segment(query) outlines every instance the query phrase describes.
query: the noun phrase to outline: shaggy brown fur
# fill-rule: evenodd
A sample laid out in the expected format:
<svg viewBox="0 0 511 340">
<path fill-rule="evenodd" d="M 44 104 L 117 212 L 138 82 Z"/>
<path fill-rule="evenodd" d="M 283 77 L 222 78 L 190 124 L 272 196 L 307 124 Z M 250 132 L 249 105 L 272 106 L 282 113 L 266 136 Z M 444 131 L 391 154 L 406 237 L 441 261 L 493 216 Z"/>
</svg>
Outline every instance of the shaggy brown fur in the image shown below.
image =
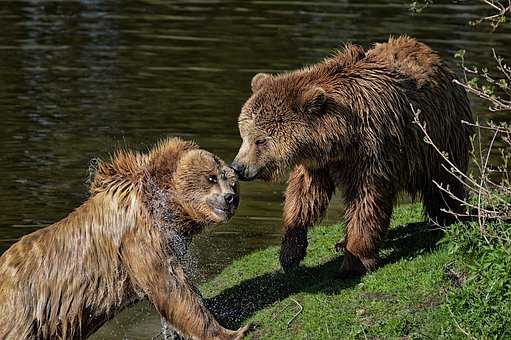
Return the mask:
<svg viewBox="0 0 511 340">
<path fill-rule="evenodd" d="M 252 95 L 245 104 L 239 117 L 239 128 L 243 143 L 232 165 L 241 177 L 247 180 L 258 178 L 275 181 L 291 169 L 283 216 L 283 235 L 280 259 L 284 269 L 296 266 L 305 256 L 307 244 L 307 229 L 323 216 L 336 186 L 345 190 L 347 233 L 344 241 L 338 244 L 346 253 L 342 269 L 343 275 L 359 274 L 376 267 L 378 245 L 388 225 L 397 193 L 403 191 L 422 197 L 427 215 L 443 223 L 448 223 L 448 217 L 441 209 L 461 210 L 458 202 L 438 191 L 433 181 L 448 185 L 453 193 L 460 197 L 465 195 L 462 184 L 444 170 L 442 158 L 423 139 L 423 135 L 412 122 L 414 117 L 410 104 L 422 111 L 421 120 L 425 121 L 432 140 L 463 171 L 467 170 L 470 129 L 460 121 L 472 121 L 469 102 L 465 90 L 452 83 L 456 76 L 440 61 L 439 56 L 426 46 L 409 37 L 389 38 L 388 43 L 377 44 L 366 53 L 361 47 L 348 44 L 342 51 L 318 64 L 299 70 L 278 75 L 257 74 L 252 81 Z"/>
<path fill-rule="evenodd" d="M 204 225 L 227 221 L 237 206 L 237 180 L 233 171 L 220 160 L 192 143 L 176 139 L 168 139 L 159 144 L 149 153 L 118 152 L 111 162 L 100 164 L 91 187 L 91 198 L 61 221 L 24 237 L 0 257 L 0 339 L 59 339 L 86 338 L 125 307 L 145 297 L 151 301 L 163 318 L 186 336 L 203 339 L 236 339 L 244 336 L 247 326 L 235 332 L 222 328 L 204 305 L 198 292 L 189 279 L 180 261 L 190 236 L 200 231 Z"/>
</svg>

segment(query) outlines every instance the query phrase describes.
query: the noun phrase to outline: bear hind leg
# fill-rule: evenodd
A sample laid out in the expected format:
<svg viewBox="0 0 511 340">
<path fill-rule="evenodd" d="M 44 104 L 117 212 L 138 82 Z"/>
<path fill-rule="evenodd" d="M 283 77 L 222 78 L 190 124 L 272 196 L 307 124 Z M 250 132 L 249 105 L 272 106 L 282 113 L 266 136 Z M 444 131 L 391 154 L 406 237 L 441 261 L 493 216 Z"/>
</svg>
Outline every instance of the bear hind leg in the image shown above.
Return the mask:
<svg viewBox="0 0 511 340">
<path fill-rule="evenodd" d="M 429 187 L 423 190 L 423 197 L 424 209 L 427 217 L 434 223 L 444 226 L 454 223 L 459 217 L 457 214 L 463 214 L 463 207 L 461 202 L 466 198 L 466 191 L 462 183 L 450 174 L 448 176 L 444 176 L 442 181 L 437 181 L 446 191 L 443 190 L 437 187 L 436 183 L 431 183 Z"/>
</svg>

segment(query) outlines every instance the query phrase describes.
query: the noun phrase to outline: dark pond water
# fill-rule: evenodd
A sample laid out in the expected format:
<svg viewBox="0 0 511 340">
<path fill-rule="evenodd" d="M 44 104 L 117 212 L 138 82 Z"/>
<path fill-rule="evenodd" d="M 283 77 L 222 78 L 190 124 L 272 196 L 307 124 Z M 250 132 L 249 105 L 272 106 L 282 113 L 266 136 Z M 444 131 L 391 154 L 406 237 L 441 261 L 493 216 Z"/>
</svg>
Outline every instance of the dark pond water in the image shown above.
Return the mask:
<svg viewBox="0 0 511 340">
<path fill-rule="evenodd" d="M 481 15 L 483 7 L 476 1 L 436 5 L 420 16 L 411 16 L 406 1 L 288 1 L 88 1 L 1 1 L 0 6 L 0 197 L 0 253 L 21 236 L 62 218 L 86 198 L 89 162 L 96 157 L 105 157 L 118 146 L 128 146 L 142 151 L 164 136 L 174 135 L 195 140 L 203 147 L 231 161 L 240 142 L 236 122 L 241 105 L 248 96 L 250 79 L 257 72 L 275 72 L 292 69 L 320 60 L 345 41 L 351 41 L 367 46 L 373 42 L 386 40 L 390 34 L 410 34 L 431 45 L 452 65 L 454 51 L 467 48 L 469 62 L 488 63 L 491 59 L 489 48 L 493 47 L 505 57 L 511 57 L 510 31 L 488 34 L 469 27 L 466 22 Z M 197 281 L 205 280 L 242 255 L 278 242 L 282 186 L 257 183 L 242 183 L 242 202 L 238 213 L 229 224 L 209 230 L 195 242 L 194 250 L 197 255 Z M 159 332 L 159 319 L 150 307 L 143 304 L 130 309 L 115 319 L 96 335 L 95 339 L 147 339 Z M 336 198 L 324 223 L 339 222 L 342 215 L 340 200 Z M 474 100 L 474 110 L 484 118 L 490 117 L 480 102 Z M 510 119 L 502 115 L 493 119 Z"/>
</svg>

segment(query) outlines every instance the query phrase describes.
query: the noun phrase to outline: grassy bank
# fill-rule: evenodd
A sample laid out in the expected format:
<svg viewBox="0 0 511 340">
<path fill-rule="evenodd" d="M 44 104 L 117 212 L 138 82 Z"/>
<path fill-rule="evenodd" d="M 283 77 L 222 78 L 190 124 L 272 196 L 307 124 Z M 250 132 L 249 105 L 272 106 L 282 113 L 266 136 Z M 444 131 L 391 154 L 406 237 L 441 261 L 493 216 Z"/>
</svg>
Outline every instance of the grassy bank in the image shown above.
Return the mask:
<svg viewBox="0 0 511 340">
<path fill-rule="evenodd" d="M 292 274 L 284 274 L 280 269 L 278 261 L 278 248 L 274 247 L 251 254 L 235 262 L 212 281 L 203 286 L 202 290 L 209 304 L 223 323 L 233 328 L 248 322 L 258 323 L 257 330 L 252 334 L 253 338 L 295 339 L 352 338 L 463 338 L 473 335 L 462 322 L 474 323 L 467 316 L 458 323 L 457 316 L 473 296 L 477 293 L 472 289 L 469 294 L 463 291 L 466 280 L 471 278 L 470 271 L 460 253 L 463 247 L 454 247 L 452 242 L 459 242 L 455 232 L 446 236 L 422 222 L 421 208 L 417 204 L 396 208 L 388 235 L 381 252 L 384 263 L 383 267 L 361 279 L 339 280 L 335 276 L 343 258 L 334 252 L 333 246 L 342 234 L 343 226 L 323 226 L 314 228 L 310 233 L 308 254 L 302 266 Z M 503 329 L 481 330 L 478 335 L 483 336 L 502 335 Z M 479 320 L 485 316 L 476 309 L 473 317 Z M 499 269 L 504 277 L 508 274 L 505 267 Z M 511 321 L 498 316 L 496 322 Z M 511 301 L 504 298 L 502 304 Z"/>
</svg>

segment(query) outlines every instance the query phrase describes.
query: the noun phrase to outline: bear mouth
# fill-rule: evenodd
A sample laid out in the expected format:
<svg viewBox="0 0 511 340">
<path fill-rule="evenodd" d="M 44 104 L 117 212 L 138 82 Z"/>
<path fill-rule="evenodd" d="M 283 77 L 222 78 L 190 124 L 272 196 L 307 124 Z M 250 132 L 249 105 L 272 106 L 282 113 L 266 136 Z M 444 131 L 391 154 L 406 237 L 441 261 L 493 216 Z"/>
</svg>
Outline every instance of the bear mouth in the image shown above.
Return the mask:
<svg viewBox="0 0 511 340">
<path fill-rule="evenodd" d="M 261 175 L 264 173 L 264 168 L 260 168 L 252 174 L 251 175 L 247 175 L 247 171 L 242 172 L 237 174 L 239 180 L 244 181 L 252 181 L 260 178 L 264 176 Z"/>
<path fill-rule="evenodd" d="M 226 221 L 230 219 L 234 214 L 234 208 L 224 207 L 211 207 L 212 210 L 215 215 Z"/>
<path fill-rule="evenodd" d="M 251 181 L 257 179 L 258 173 L 254 174 L 256 175 L 248 176 L 242 175 L 238 175 L 239 180 L 244 181 Z"/>
<path fill-rule="evenodd" d="M 242 163 L 238 163 L 234 162 L 231 165 L 231 167 L 235 172 L 238 179 L 242 181 L 251 181 L 257 179 L 260 175 L 262 171 L 262 168 L 255 168 L 251 166 L 247 166 Z"/>
<path fill-rule="evenodd" d="M 228 214 L 229 212 L 229 210 L 224 208 L 214 208 L 212 209 L 216 212 L 214 213 L 224 214 Z"/>
</svg>

